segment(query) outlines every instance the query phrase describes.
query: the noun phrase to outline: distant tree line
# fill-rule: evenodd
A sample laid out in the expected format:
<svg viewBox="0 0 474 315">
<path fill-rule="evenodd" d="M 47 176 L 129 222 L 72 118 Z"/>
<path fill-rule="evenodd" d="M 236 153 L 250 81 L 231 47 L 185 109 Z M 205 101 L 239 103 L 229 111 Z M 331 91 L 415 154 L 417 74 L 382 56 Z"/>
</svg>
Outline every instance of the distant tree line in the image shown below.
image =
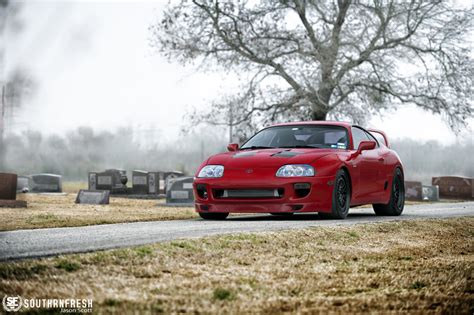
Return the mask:
<svg viewBox="0 0 474 315">
<path fill-rule="evenodd" d="M 204 159 L 211 154 L 225 150 L 226 144 L 225 139 L 219 139 L 219 135 L 208 132 L 204 134 L 190 134 L 181 136 L 175 141 L 164 143 L 157 141 L 157 144 L 145 146 L 136 139 L 133 129 L 126 128 L 119 129 L 114 132 L 106 131 L 97 132 L 87 127 L 81 127 L 62 135 L 47 135 L 34 131 L 27 131 L 20 134 L 12 134 L 6 137 L 6 171 L 22 174 L 47 173 L 62 174 L 66 180 L 87 180 L 87 174 L 91 171 L 99 171 L 111 168 L 125 169 L 129 171 L 138 169 L 152 171 L 180 170 L 192 176 Z"/>
<path fill-rule="evenodd" d="M 474 163 L 471 162 L 474 155 L 474 143 L 471 138 L 464 142 L 460 142 L 448 145 L 444 145 L 437 141 L 420 142 L 415 140 L 407 139 L 392 141 L 391 145 L 398 153 L 403 163 L 405 171 L 405 176 L 407 180 L 416 180 L 424 182 L 426 184 L 431 184 L 431 177 L 438 176 L 455 175 L 469 177 L 474 177 Z"/>
<path fill-rule="evenodd" d="M 192 176 L 202 161 L 210 155 L 226 150 L 226 136 L 224 132 L 214 131 L 198 132 L 180 136 L 177 140 L 169 142 L 158 142 L 154 145 L 144 146 L 132 130 L 127 128 L 119 129 L 114 132 L 106 131 L 99 132 L 87 127 L 82 127 L 62 135 L 44 135 L 38 132 L 28 131 L 21 134 L 7 136 L 8 150 L 6 155 L 7 171 L 23 174 L 44 173 L 54 173 L 63 175 L 66 180 L 86 180 L 88 171 L 99 171 L 108 168 L 116 168 L 125 169 L 129 171 L 139 169 L 152 171 L 159 170 L 180 170 Z M 430 184 L 432 176 L 445 175 L 456 175 L 474 177 L 474 165 L 471 159 L 474 154 L 474 145 L 472 141 L 448 145 L 444 145 L 436 141 L 421 142 L 405 139 L 392 142 L 392 146 L 398 153 L 403 161 L 407 180 L 419 180 Z"/>
</svg>

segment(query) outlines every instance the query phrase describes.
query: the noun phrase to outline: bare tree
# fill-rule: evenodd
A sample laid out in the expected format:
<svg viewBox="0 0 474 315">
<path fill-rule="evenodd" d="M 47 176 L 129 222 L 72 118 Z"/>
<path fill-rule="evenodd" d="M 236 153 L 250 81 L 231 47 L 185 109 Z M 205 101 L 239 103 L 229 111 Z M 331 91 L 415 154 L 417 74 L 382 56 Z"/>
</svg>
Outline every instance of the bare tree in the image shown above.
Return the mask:
<svg viewBox="0 0 474 315">
<path fill-rule="evenodd" d="M 5 135 L 5 131 L 13 119 L 15 112 L 22 104 L 25 99 L 31 95 L 35 85 L 33 80 L 24 69 L 18 68 L 7 74 L 5 55 L 7 48 L 9 36 L 18 36 L 22 29 L 23 23 L 18 17 L 23 4 L 19 2 L 12 2 L 8 0 L 0 0 L 0 170 L 5 167 L 5 157 L 7 149 L 7 145 L 4 140 Z"/>
<path fill-rule="evenodd" d="M 229 110 L 223 110 L 234 104 L 232 125 L 253 126 L 274 121 L 298 118 L 319 120 L 349 118 L 361 123 L 372 114 L 404 104 L 414 104 L 433 113 L 441 114 L 455 131 L 473 114 L 472 96 L 473 92 L 474 63 L 471 53 L 472 43 L 467 40 L 473 29 L 473 8 L 458 8 L 449 1 L 412 1 L 384 0 L 361 1 L 339 0 L 328 1 L 306 0 L 271 1 L 191 1 L 184 0 L 169 4 L 160 23 L 151 26 L 152 44 L 171 60 L 177 60 L 184 64 L 192 62 L 201 65 L 201 69 L 232 71 L 242 76 L 243 83 L 237 95 L 216 101 L 209 112 L 191 114 L 193 121 L 205 121 L 217 124 L 227 124 Z"/>
</svg>

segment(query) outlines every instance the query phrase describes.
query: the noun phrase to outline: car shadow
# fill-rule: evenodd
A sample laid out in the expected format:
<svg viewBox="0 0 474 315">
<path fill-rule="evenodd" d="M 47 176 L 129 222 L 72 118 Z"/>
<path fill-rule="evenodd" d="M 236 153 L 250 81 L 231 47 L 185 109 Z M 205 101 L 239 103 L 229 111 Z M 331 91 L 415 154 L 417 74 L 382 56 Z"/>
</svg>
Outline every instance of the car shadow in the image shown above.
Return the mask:
<svg viewBox="0 0 474 315">
<path fill-rule="evenodd" d="M 258 215 L 251 214 L 243 216 L 228 217 L 226 220 L 231 221 L 297 221 L 314 220 L 327 221 L 332 219 L 324 219 L 320 217 L 315 213 L 303 213 L 301 214 L 297 214 L 285 216 L 283 215 L 272 215 L 268 214 Z M 349 213 L 346 219 L 356 218 L 371 217 L 375 217 L 375 213 Z M 334 221 L 339 221 L 338 219 Z"/>
</svg>

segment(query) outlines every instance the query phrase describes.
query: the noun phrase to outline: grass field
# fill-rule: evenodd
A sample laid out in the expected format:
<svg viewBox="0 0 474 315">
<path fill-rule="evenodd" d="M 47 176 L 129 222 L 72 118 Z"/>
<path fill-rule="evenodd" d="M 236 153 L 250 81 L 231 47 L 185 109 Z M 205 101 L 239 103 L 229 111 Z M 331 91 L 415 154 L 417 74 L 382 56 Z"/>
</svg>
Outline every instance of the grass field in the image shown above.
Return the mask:
<svg viewBox="0 0 474 315">
<path fill-rule="evenodd" d="M 28 208 L 0 208 L 0 231 L 20 229 L 25 229 L 55 227 L 78 226 L 127 222 L 162 220 L 189 219 L 198 217 L 193 207 L 172 207 L 158 206 L 164 201 L 129 199 L 111 197 L 109 205 L 83 205 L 75 204 L 76 194 L 69 193 L 66 195 L 57 196 L 34 194 L 20 194 L 17 199 L 28 201 Z"/>
<path fill-rule="evenodd" d="M 156 313 L 261 313 L 270 314 L 290 312 L 304 313 L 327 312 L 345 313 L 390 312 L 472 314 L 474 310 L 474 217 L 440 220 L 406 221 L 344 227 L 320 227 L 294 231 L 218 236 L 192 240 L 182 240 L 133 248 L 0 264 L 0 296 L 17 294 L 29 298 L 92 298 L 94 302 L 94 313 L 131 313 L 135 312 Z"/>
<path fill-rule="evenodd" d="M 111 197 L 109 205 L 84 205 L 74 204 L 78 190 L 87 188 L 87 184 L 78 182 L 64 182 L 63 187 L 64 195 L 26 194 L 18 194 L 16 199 L 28 201 L 28 206 L 26 209 L 18 208 L 0 208 L 0 231 L 23 229 L 45 228 L 50 227 L 82 226 L 87 225 L 143 221 L 185 219 L 194 218 L 198 217 L 194 211 L 193 207 L 170 207 L 158 206 L 165 201 L 161 200 L 146 200 L 119 198 Z"/>
</svg>

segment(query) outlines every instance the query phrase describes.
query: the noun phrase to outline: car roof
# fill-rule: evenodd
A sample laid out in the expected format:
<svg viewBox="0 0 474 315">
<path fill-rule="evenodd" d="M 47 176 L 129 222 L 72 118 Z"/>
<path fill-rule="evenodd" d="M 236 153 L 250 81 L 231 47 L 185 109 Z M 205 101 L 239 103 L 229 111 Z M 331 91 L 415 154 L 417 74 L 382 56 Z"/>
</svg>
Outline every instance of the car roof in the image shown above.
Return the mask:
<svg viewBox="0 0 474 315">
<path fill-rule="evenodd" d="M 273 125 L 272 126 L 272 127 L 277 126 L 283 126 L 302 125 L 326 125 L 341 126 L 346 128 L 350 128 L 354 125 L 348 122 L 334 121 L 300 121 L 302 122 L 297 122 L 281 123 Z"/>
</svg>

